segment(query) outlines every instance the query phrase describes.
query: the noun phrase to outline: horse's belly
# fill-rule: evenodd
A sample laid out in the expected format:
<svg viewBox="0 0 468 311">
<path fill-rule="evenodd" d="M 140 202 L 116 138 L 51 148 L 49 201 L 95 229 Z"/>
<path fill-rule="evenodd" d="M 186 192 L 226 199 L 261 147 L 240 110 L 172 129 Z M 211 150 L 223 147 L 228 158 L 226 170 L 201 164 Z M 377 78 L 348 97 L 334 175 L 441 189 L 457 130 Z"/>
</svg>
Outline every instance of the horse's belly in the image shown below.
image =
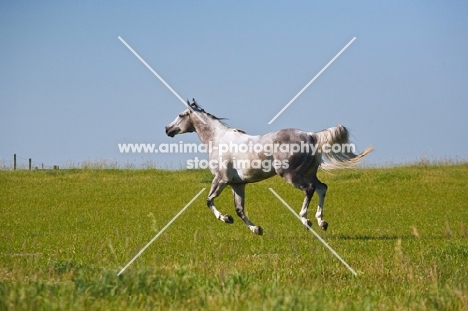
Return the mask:
<svg viewBox="0 0 468 311">
<path fill-rule="evenodd" d="M 235 183 L 248 183 L 257 182 L 271 177 L 277 174 L 274 168 L 262 167 L 264 168 L 251 168 L 233 169 L 232 173 L 230 177 L 230 182 Z"/>
</svg>

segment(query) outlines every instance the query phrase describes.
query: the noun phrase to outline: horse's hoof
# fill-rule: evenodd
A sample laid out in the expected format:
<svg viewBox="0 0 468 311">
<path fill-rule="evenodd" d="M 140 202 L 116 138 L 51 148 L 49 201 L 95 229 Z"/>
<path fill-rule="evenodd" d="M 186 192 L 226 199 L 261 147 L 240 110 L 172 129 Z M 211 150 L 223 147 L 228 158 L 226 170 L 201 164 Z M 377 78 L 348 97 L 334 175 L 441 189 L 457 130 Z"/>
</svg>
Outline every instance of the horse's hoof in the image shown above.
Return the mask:
<svg viewBox="0 0 468 311">
<path fill-rule="evenodd" d="M 225 218 L 224 222 L 228 224 L 233 224 L 234 222 L 234 217 L 233 219 L 231 215 L 226 215 Z"/>
<path fill-rule="evenodd" d="M 228 224 L 230 224 L 234 223 L 234 220 L 232 216 L 230 215 L 223 215 L 221 218 L 222 221 Z"/>
<path fill-rule="evenodd" d="M 328 227 L 328 223 L 324 221 L 323 220 L 320 226 L 324 231 L 326 231 Z"/>
<path fill-rule="evenodd" d="M 305 229 L 310 230 L 308 229 L 312 227 L 312 222 L 310 220 L 305 218 L 301 218 L 301 220 L 303 224 L 305 227 Z"/>
<path fill-rule="evenodd" d="M 261 236 L 262 234 L 263 236 L 263 230 L 260 226 L 257 226 L 249 228 L 256 234 Z"/>
</svg>

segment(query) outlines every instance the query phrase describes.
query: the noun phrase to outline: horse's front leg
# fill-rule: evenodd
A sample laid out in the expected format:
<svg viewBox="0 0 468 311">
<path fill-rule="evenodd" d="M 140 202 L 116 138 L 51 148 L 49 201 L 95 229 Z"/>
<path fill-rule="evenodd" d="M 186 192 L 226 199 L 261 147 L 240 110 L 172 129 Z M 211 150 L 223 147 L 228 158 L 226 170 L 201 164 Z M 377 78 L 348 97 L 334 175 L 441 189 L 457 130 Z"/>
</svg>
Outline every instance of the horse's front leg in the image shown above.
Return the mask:
<svg viewBox="0 0 468 311">
<path fill-rule="evenodd" d="M 231 186 L 234 198 L 234 202 L 237 215 L 241 218 L 251 231 L 255 233 L 255 234 L 262 235 L 263 233 L 263 229 L 259 226 L 255 226 L 248 218 L 245 214 L 244 211 L 244 206 L 245 188 L 245 184 L 231 184 Z"/>
<path fill-rule="evenodd" d="M 217 219 L 230 224 L 234 222 L 234 220 L 232 216 L 228 215 L 224 215 L 218 211 L 214 204 L 214 199 L 220 195 L 223 190 L 227 185 L 227 183 L 223 181 L 219 178 L 216 175 L 212 182 L 210 191 L 207 198 L 207 205 L 211 210 Z"/>
</svg>

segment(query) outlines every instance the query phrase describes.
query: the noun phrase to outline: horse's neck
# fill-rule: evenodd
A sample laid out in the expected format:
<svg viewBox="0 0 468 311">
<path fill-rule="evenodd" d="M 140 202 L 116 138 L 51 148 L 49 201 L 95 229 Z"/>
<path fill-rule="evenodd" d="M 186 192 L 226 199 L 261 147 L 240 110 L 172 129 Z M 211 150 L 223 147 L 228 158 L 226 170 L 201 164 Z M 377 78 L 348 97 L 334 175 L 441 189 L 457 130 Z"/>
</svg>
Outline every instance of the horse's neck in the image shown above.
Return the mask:
<svg viewBox="0 0 468 311">
<path fill-rule="evenodd" d="M 207 123 L 205 124 L 195 117 L 193 120 L 196 131 L 200 139 L 203 144 L 207 144 L 210 142 L 216 142 L 218 137 L 228 130 L 229 128 L 222 123 L 218 120 L 209 117 L 205 115 L 201 117 Z"/>
</svg>

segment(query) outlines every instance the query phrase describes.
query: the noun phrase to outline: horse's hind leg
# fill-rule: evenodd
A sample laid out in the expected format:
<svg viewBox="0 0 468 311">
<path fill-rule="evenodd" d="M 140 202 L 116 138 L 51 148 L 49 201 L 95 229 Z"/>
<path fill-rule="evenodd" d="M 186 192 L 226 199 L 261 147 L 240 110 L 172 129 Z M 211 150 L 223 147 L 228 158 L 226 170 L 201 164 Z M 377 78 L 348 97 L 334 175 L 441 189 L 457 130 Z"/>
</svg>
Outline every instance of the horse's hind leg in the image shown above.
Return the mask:
<svg viewBox="0 0 468 311">
<path fill-rule="evenodd" d="M 301 189 L 306 195 L 303 202 L 299 215 L 303 223 L 307 227 L 311 227 L 312 225 L 311 221 L 307 217 L 308 209 L 310 202 L 315 190 L 315 185 L 305 178 L 298 175 L 289 174 L 285 174 L 281 177 L 297 188 Z"/>
<path fill-rule="evenodd" d="M 317 220 L 318 224 L 322 229 L 326 231 L 328 227 L 328 223 L 327 222 L 323 220 L 323 211 L 325 196 L 328 188 L 326 184 L 319 181 L 317 177 L 315 175 L 313 179 L 312 179 L 314 184 L 316 188 L 317 193 L 319 197 L 318 202 L 317 212 L 316 212 L 315 216 Z"/>
<path fill-rule="evenodd" d="M 211 187 L 209 194 L 207 198 L 207 204 L 208 206 L 214 214 L 216 218 L 226 223 L 233 223 L 234 221 L 231 215 L 224 215 L 217 210 L 214 204 L 214 199 L 219 196 L 225 187 L 226 187 L 227 183 L 223 182 L 222 181 L 221 183 L 219 178 L 215 177 L 212 182 Z"/>
<path fill-rule="evenodd" d="M 234 202 L 237 215 L 241 218 L 251 231 L 255 233 L 255 234 L 262 235 L 263 233 L 263 229 L 259 226 L 255 226 L 248 218 L 245 214 L 244 211 L 244 206 L 245 188 L 245 184 L 231 184 L 231 186 L 234 198 Z"/>
</svg>

